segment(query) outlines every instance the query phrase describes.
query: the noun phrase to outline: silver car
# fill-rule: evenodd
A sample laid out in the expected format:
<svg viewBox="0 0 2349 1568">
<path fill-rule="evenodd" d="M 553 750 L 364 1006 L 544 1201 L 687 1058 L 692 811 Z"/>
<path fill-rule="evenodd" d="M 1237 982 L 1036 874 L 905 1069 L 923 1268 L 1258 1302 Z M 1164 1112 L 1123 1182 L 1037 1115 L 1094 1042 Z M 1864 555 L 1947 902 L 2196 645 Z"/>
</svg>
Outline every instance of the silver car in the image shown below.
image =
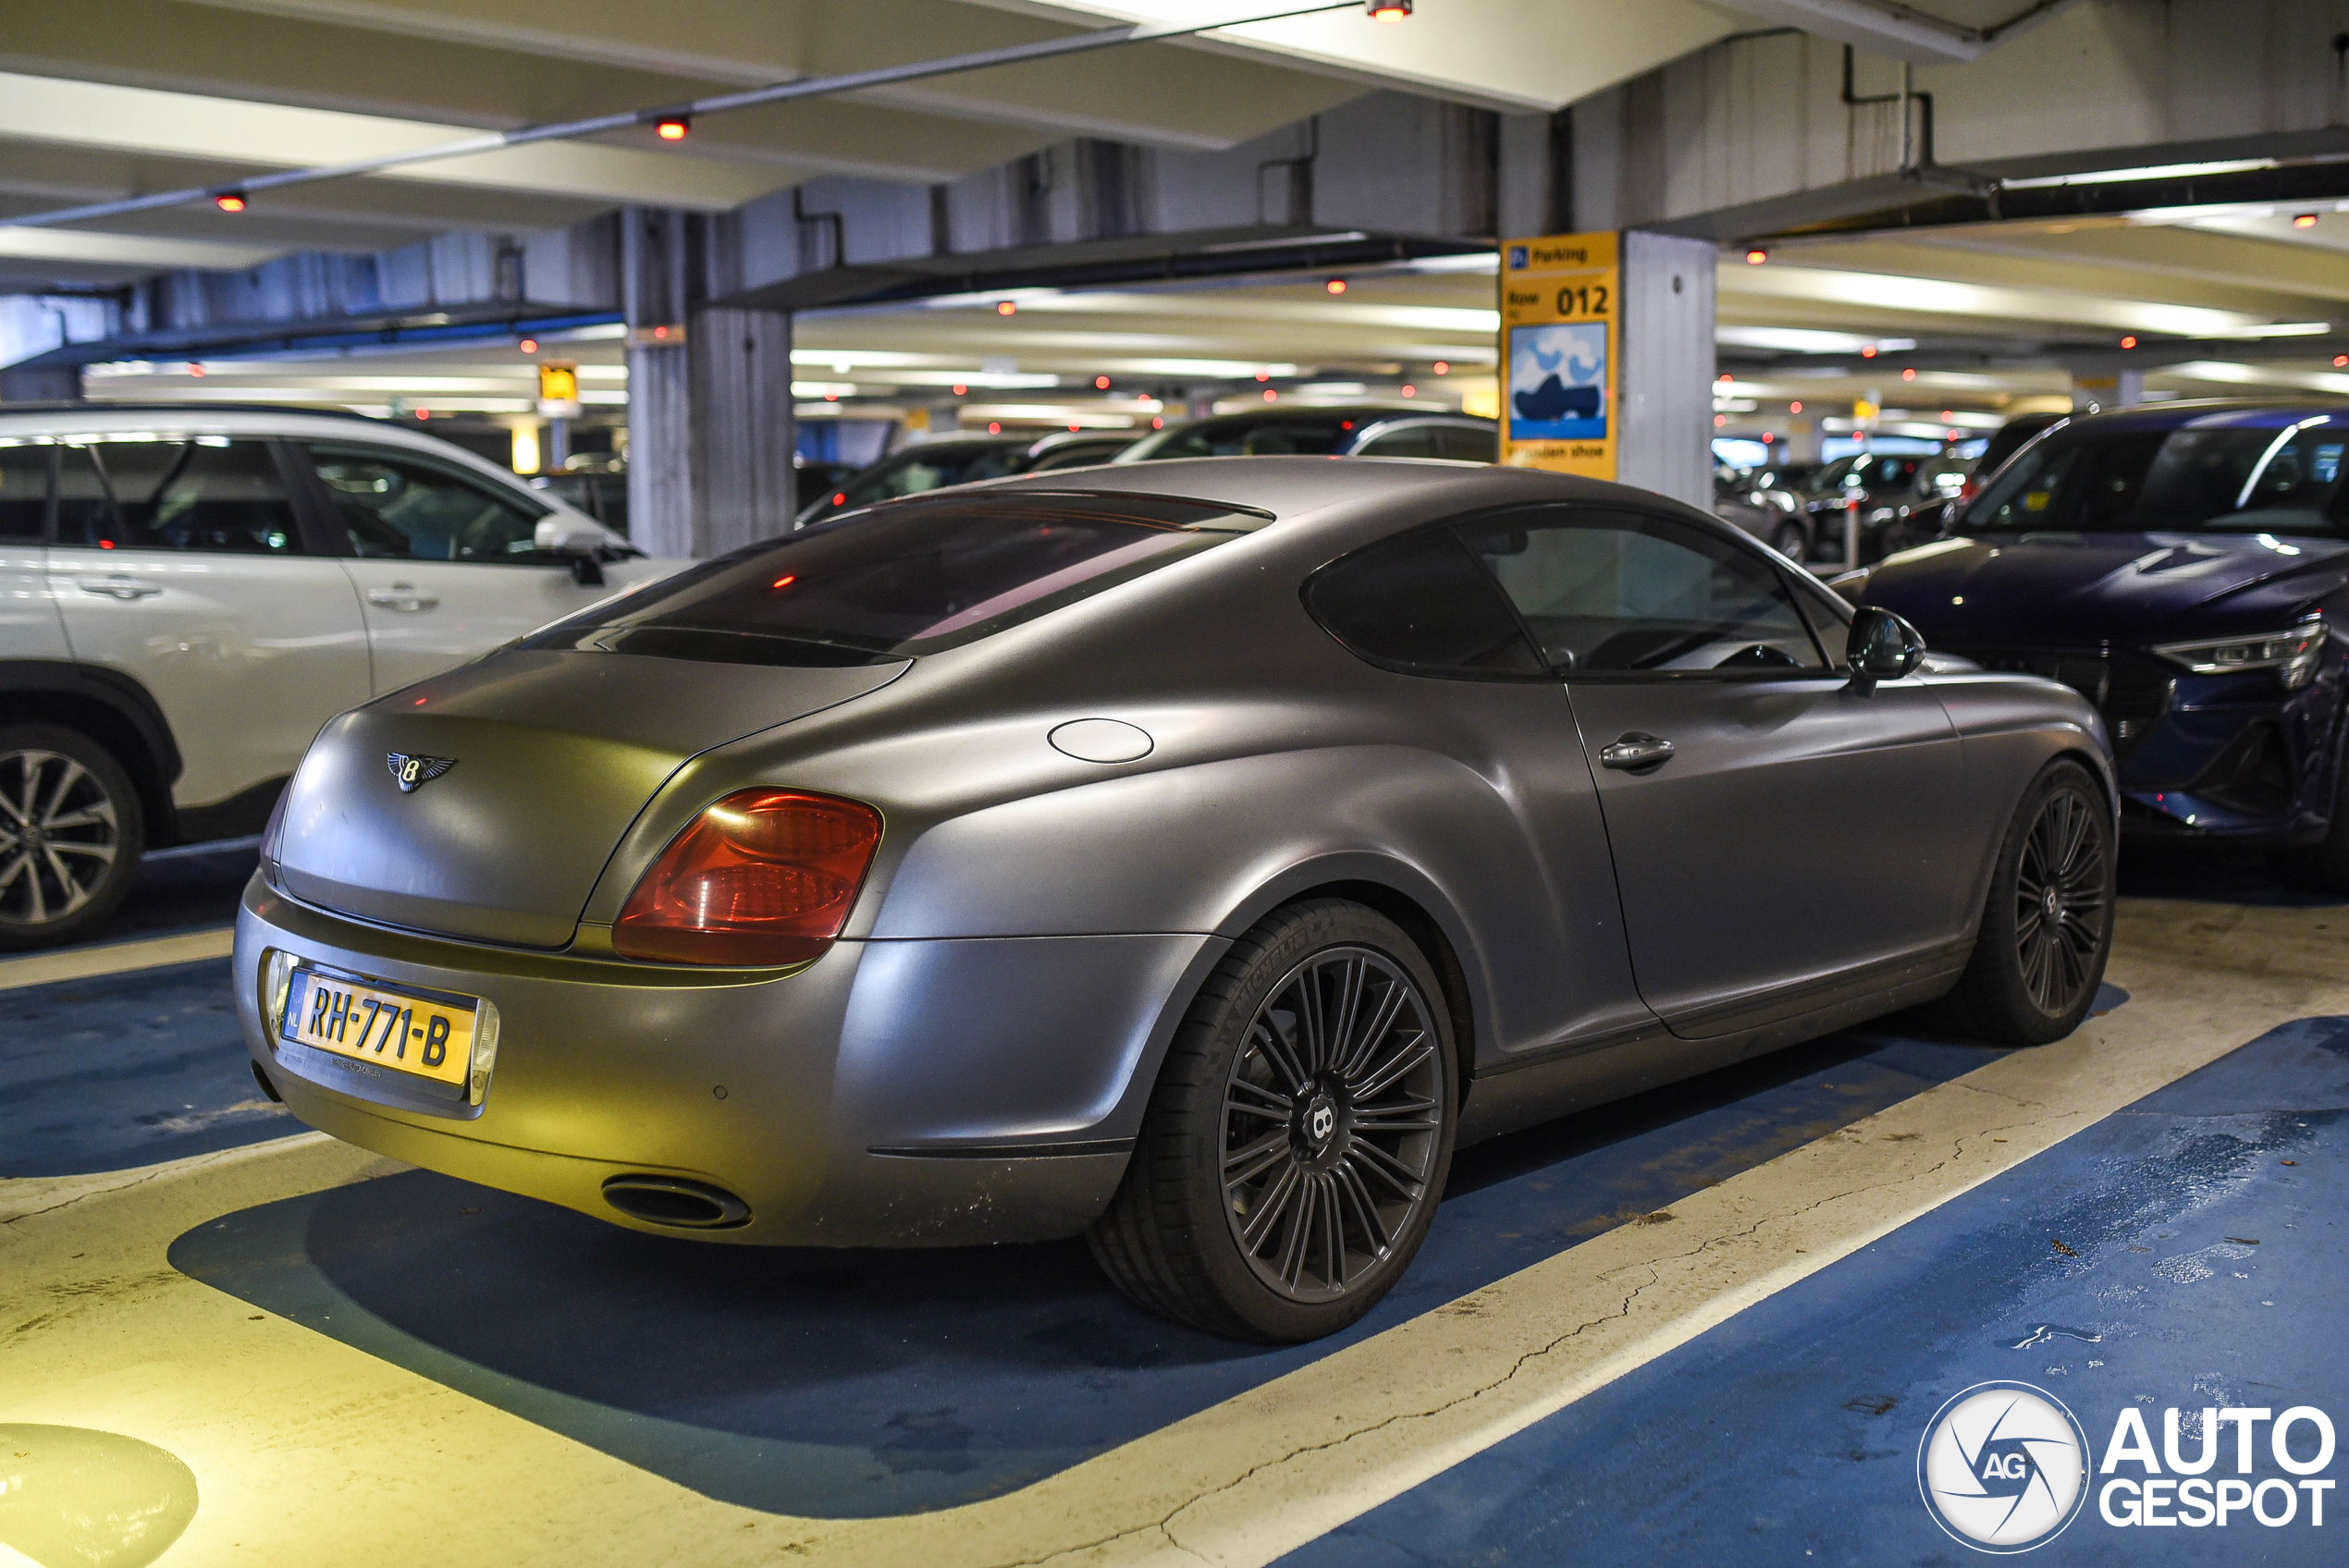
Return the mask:
<svg viewBox="0 0 2349 1568">
<path fill-rule="evenodd" d="M 1086 1237 L 1113 1281 L 1160 1313 L 1228 1335 L 1305 1340 L 1352 1322 L 1396 1280 L 1427 1231 L 1456 1146 L 1928 1001 L 1977 1038 L 2050 1040 L 2075 1027 L 2096 994 L 2111 932 L 2115 796 L 2107 740 L 2085 700 L 2049 680 L 1937 666 L 1897 616 L 1847 605 L 1731 528 L 1648 493 L 1531 471 L 1294 458 L 1170 461 L 1013 481 L 886 503 L 645 587 L 335 720 L 308 753 L 267 839 L 237 928 L 240 1013 L 261 1082 L 311 1125 L 392 1157 L 635 1227 L 746 1243 L 898 1246 Z"/>
</svg>

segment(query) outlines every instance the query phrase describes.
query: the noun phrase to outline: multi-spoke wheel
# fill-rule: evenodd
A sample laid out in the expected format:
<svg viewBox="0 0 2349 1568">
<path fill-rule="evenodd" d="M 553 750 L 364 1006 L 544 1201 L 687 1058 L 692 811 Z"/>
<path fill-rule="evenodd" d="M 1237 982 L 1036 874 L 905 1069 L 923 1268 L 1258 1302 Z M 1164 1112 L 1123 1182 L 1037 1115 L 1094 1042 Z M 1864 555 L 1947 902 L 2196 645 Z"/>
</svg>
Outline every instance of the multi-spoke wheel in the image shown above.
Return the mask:
<svg viewBox="0 0 2349 1568">
<path fill-rule="evenodd" d="M 118 764 L 102 746 L 77 731 L 46 723 L 0 727 L 0 948 L 24 948 L 63 941 L 110 913 L 129 886 L 141 848 L 141 822 L 135 792 Z"/>
<path fill-rule="evenodd" d="M 1200 1328 L 1255 1338 L 1300 1341 L 1337 1330 L 1367 1312 L 1406 1268 L 1426 1231 L 1449 1166 L 1456 1099 L 1454 1047 L 1439 986 L 1422 954 L 1394 924 L 1359 904 L 1318 900 L 1280 910 L 1232 949 L 1203 988 L 1169 1052 L 1125 1182 L 1089 1241 L 1111 1279 L 1148 1307 Z"/>
<path fill-rule="evenodd" d="M 2114 827 L 2110 806 L 2092 778 L 2076 762 L 2061 761 L 2048 766 L 2026 791 L 2000 847 L 1974 956 L 1951 999 L 1953 1023 L 1979 1037 L 2011 1044 L 2035 1044 L 2059 1038 L 2079 1026 L 2100 986 L 2111 941 L 2114 913 Z"/>
</svg>

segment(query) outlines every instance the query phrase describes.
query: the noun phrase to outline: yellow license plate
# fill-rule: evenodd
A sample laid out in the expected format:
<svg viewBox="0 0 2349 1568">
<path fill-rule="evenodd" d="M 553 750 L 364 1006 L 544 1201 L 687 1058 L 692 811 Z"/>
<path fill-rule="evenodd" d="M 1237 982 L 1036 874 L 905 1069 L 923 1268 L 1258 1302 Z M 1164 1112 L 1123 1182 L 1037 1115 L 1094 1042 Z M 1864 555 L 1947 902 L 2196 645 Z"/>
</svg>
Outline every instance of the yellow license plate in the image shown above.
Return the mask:
<svg viewBox="0 0 2349 1568">
<path fill-rule="evenodd" d="M 351 981 L 299 968 L 292 974 L 281 1035 L 288 1041 L 379 1067 L 452 1084 L 465 1084 L 469 1076 L 476 1020 L 476 1006 Z"/>
</svg>

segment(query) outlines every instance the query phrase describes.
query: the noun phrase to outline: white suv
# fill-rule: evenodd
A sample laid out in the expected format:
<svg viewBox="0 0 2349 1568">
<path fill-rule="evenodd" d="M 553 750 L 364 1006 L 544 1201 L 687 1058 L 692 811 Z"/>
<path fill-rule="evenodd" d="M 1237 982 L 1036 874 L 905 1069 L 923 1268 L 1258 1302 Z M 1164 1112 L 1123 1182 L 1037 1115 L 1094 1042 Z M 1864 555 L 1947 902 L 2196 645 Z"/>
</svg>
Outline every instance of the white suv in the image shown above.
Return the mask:
<svg viewBox="0 0 2349 1568">
<path fill-rule="evenodd" d="M 123 896 L 144 850 L 257 833 L 314 733 L 334 715 L 473 657 L 542 624 L 688 563 L 647 558 L 597 522 L 445 442 L 369 419 L 286 410 L 80 405 L 0 410 L 0 949 L 62 942 L 105 916 Z"/>
</svg>

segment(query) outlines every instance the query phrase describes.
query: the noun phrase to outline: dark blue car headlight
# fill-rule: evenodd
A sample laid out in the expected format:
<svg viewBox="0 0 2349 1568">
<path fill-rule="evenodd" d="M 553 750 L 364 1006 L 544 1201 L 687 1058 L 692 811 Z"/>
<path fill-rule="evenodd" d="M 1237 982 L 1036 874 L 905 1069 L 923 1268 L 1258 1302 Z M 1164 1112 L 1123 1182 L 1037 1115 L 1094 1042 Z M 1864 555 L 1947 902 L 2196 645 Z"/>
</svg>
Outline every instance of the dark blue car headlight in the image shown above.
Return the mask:
<svg viewBox="0 0 2349 1568">
<path fill-rule="evenodd" d="M 2315 676 L 2328 633 L 2320 616 L 2310 616 L 2283 631 L 2237 637 L 2158 645 L 2151 651 L 2200 674 L 2237 673 L 2258 669 L 2273 669 L 2285 690 L 2296 690 L 2307 684 Z"/>
</svg>

